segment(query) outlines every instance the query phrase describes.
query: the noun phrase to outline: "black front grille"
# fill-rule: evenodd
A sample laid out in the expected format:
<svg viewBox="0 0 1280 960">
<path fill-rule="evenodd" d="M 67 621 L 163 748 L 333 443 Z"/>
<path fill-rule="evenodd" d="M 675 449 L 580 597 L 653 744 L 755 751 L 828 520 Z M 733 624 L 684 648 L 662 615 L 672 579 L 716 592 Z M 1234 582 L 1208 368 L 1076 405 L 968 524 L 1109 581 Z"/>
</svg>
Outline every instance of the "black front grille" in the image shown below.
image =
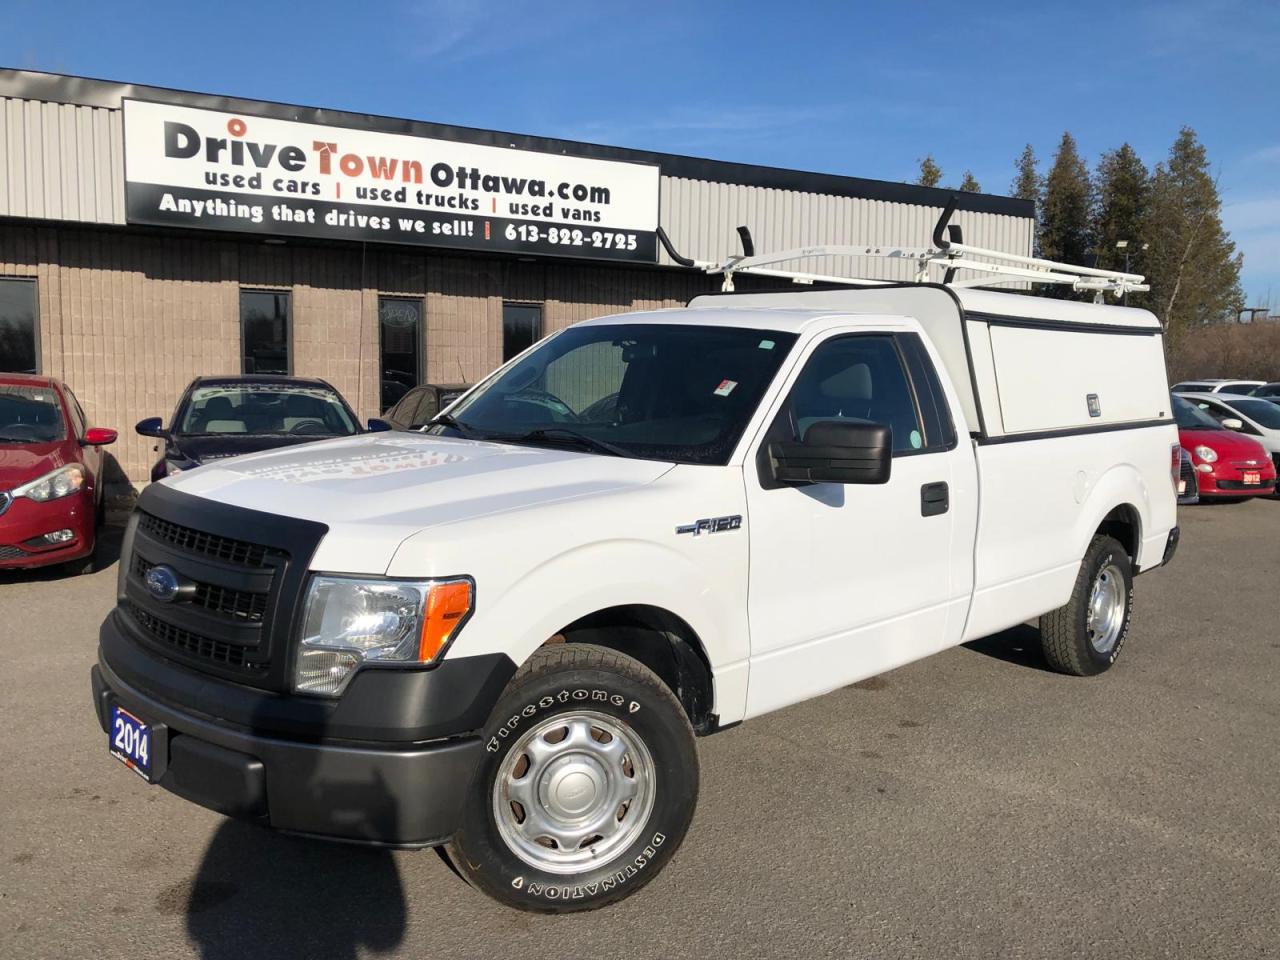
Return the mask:
<svg viewBox="0 0 1280 960">
<path fill-rule="evenodd" d="M 0 560 L 7 560 L 18 559 L 28 554 L 17 546 L 0 545 Z"/>
<path fill-rule="evenodd" d="M 1188 497 L 1198 495 L 1198 480 L 1195 469 L 1191 460 L 1189 457 L 1182 457 L 1180 463 L 1180 479 L 1185 482 L 1185 489 L 1182 495 Z"/>
<path fill-rule="evenodd" d="M 182 628 L 155 617 L 131 602 L 126 601 L 124 607 L 142 629 L 154 640 L 181 654 L 229 667 L 257 672 L 265 671 L 268 666 L 247 662 L 245 648 L 232 645 Z"/>
<path fill-rule="evenodd" d="M 214 613 L 224 615 L 236 620 L 248 623 L 261 623 L 268 607 L 269 593 L 235 589 L 197 581 L 195 594 L 189 603 Z M 147 573 L 156 565 L 140 555 L 134 554 L 133 573 L 138 580 L 145 582 Z"/>
<path fill-rule="evenodd" d="M 119 609 L 137 643 L 199 672 L 266 689 L 287 690 L 290 683 L 288 654 L 307 583 L 309 563 L 327 529 L 324 524 L 249 509 L 186 494 L 155 483 L 142 492 L 126 541 Z M 180 588 L 176 596 L 156 595 L 148 588 L 147 575 L 162 564 L 174 573 Z"/>
<path fill-rule="evenodd" d="M 283 558 L 284 552 L 258 544 L 204 532 L 144 513 L 140 517 L 138 529 L 153 538 L 187 551 L 230 563 L 259 568 L 267 566 L 270 560 Z"/>
</svg>

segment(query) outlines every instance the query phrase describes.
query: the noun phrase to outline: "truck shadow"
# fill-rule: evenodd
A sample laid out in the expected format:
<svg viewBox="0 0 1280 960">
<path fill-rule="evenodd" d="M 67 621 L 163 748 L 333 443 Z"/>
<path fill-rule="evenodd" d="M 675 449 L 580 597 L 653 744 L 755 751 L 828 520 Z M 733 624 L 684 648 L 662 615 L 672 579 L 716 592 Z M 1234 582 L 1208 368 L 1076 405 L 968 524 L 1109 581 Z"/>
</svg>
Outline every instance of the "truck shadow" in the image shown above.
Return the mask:
<svg viewBox="0 0 1280 960">
<path fill-rule="evenodd" d="M 962 644 L 964 648 L 1004 662 L 1048 672 L 1053 672 L 1043 655 L 1041 648 L 1041 636 L 1039 628 L 1026 624 L 1020 624 L 999 633 Z"/>
<path fill-rule="evenodd" d="M 193 881 L 179 884 L 161 893 L 156 906 L 158 913 L 185 914 L 188 934 L 204 960 L 320 958 L 343 960 L 392 950 L 403 941 L 406 925 L 406 905 L 398 869 L 390 851 L 288 837 L 250 823 L 227 819 L 214 834 Z"/>
</svg>

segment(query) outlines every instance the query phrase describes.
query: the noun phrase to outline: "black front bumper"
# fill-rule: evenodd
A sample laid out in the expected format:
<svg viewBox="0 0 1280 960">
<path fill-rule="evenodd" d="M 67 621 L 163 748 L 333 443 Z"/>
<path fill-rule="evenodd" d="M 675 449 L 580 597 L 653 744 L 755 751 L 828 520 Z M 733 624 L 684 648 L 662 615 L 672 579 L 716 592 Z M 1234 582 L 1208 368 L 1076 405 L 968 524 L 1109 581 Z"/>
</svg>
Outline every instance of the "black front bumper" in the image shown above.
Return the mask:
<svg viewBox="0 0 1280 960">
<path fill-rule="evenodd" d="M 276 829 L 345 841 L 394 846 L 429 846 L 449 839 L 457 828 L 469 784 L 484 751 L 477 731 L 515 667 L 508 658 L 461 658 L 427 671 L 365 670 L 356 676 L 344 697 L 332 703 L 262 691 L 207 677 L 148 653 L 131 641 L 114 613 L 101 627 L 99 663 L 91 669 L 92 696 L 101 727 L 107 730 L 113 700 L 165 733 L 156 739 L 165 755 L 152 758 L 159 785 L 184 798 L 227 815 L 256 820 Z"/>
</svg>

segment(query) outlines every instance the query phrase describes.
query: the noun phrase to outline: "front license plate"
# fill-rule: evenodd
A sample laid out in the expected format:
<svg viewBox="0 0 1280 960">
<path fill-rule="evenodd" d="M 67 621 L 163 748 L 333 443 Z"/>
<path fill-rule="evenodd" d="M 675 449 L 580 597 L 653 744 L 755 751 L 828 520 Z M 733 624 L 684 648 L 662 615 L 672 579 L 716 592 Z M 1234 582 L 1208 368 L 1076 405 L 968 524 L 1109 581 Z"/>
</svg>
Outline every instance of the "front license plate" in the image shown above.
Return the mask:
<svg viewBox="0 0 1280 960">
<path fill-rule="evenodd" d="M 112 704 L 109 743 L 110 753 L 148 782 L 152 780 L 152 729 L 148 724 L 117 704 Z"/>
<path fill-rule="evenodd" d="M 1243 483 L 1247 485 L 1260 485 L 1261 481 L 1261 476 L 1260 471 L 1245 471 L 1243 474 Z"/>
</svg>

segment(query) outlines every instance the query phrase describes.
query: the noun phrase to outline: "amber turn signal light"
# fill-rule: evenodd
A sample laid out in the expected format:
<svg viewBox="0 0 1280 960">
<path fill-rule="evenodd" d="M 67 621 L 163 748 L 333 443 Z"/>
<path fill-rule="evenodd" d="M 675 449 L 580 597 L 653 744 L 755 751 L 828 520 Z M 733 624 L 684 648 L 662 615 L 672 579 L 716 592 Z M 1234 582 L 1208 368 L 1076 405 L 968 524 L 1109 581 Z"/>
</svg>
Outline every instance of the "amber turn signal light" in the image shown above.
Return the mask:
<svg viewBox="0 0 1280 960">
<path fill-rule="evenodd" d="M 423 662 L 430 662 L 441 652 L 472 607 L 472 584 L 464 580 L 438 583 L 432 586 L 427 599 L 425 615 L 423 619 L 419 651 L 419 659 Z"/>
</svg>

